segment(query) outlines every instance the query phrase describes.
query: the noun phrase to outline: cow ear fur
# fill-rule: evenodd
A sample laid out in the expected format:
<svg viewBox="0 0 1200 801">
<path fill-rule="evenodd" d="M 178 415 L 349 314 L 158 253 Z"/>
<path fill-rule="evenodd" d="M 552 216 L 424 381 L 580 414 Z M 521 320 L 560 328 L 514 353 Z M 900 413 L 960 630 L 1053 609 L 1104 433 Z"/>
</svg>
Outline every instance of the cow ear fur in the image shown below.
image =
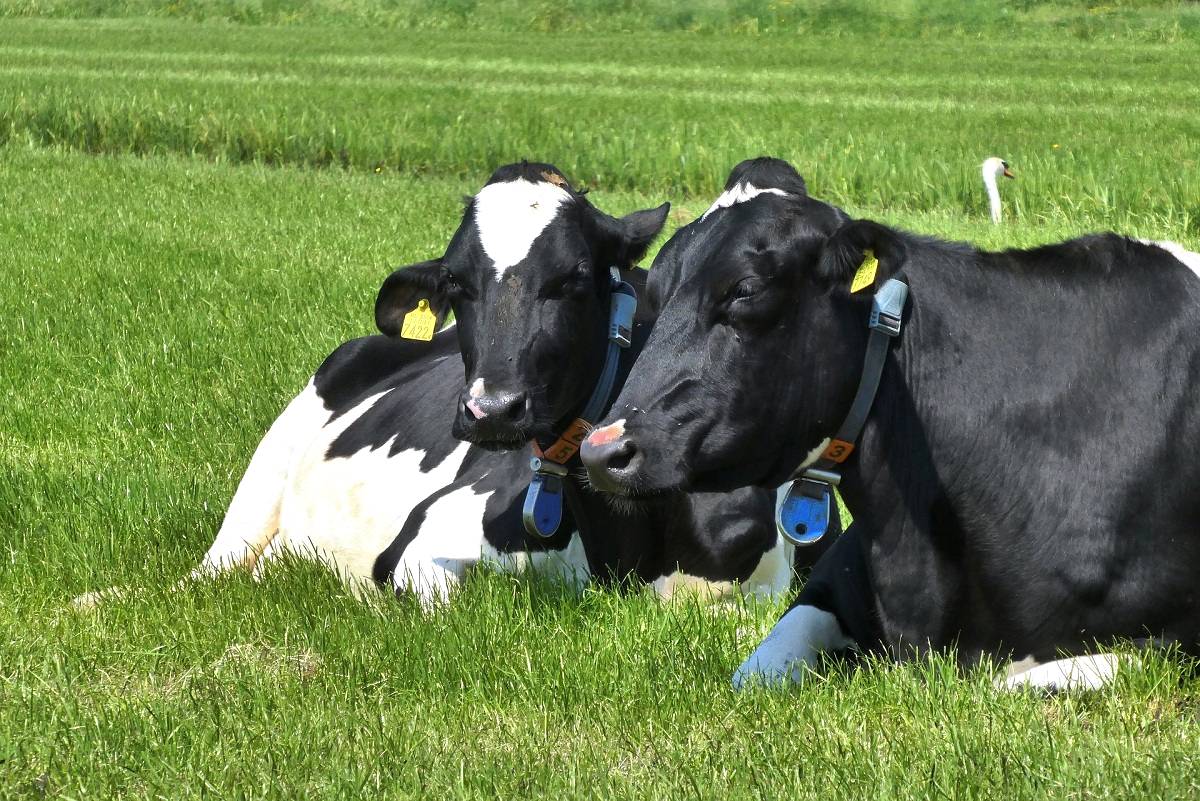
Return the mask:
<svg viewBox="0 0 1200 801">
<path fill-rule="evenodd" d="M 870 220 L 856 220 L 844 224 L 825 243 L 820 252 L 816 273 L 821 281 L 831 286 L 844 286 L 847 290 L 865 259 L 865 251 L 871 250 L 879 262 L 873 284 L 876 289 L 900 271 L 907 259 L 907 248 L 901 235 L 893 229 Z"/>
<path fill-rule="evenodd" d="M 417 309 L 421 300 L 427 300 L 430 308 L 436 316 L 435 331 L 442 327 L 451 307 L 446 289 L 441 260 L 437 259 L 399 268 L 384 281 L 377 296 L 375 307 L 375 318 L 378 329 L 387 336 L 399 336 L 405 315 Z"/>
<path fill-rule="evenodd" d="M 644 256 L 650 245 L 662 230 L 670 209 L 669 201 L 655 208 L 636 211 L 621 218 L 615 218 L 599 213 L 600 226 L 609 251 L 607 255 L 608 264 L 598 265 L 606 269 L 610 266 L 628 267 L 633 265 Z"/>
</svg>

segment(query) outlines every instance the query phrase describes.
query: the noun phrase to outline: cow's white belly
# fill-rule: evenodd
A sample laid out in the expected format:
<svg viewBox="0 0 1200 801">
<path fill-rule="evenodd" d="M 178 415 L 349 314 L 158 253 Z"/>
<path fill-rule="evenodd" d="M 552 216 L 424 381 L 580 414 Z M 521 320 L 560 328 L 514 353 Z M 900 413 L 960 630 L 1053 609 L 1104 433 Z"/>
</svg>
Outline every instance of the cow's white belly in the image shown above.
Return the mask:
<svg viewBox="0 0 1200 801">
<path fill-rule="evenodd" d="M 320 430 L 310 442 L 298 449 L 286 479 L 281 503 L 279 531 L 264 554 L 263 562 L 285 551 L 317 559 L 335 569 L 346 583 L 357 589 L 371 582 L 375 559 L 396 538 L 413 508 L 433 493 L 452 482 L 470 446 L 461 442 L 445 460 L 425 473 L 418 467 L 426 452 L 411 449 L 388 456 L 394 440 L 389 440 L 380 447 L 361 450 L 348 457 L 325 458 L 331 443 L 387 393 L 381 393 L 367 399 Z"/>
</svg>

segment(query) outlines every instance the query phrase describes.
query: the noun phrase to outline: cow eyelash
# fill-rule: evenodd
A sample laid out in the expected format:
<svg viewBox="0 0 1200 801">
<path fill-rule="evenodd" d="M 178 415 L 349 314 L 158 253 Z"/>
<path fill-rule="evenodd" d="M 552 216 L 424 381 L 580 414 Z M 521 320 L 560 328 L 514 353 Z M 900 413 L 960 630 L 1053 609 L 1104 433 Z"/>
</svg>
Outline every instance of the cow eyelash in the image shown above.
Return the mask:
<svg viewBox="0 0 1200 801">
<path fill-rule="evenodd" d="M 751 297 L 756 294 L 762 289 L 764 282 L 756 276 L 743 279 L 734 285 L 727 291 L 726 296 L 727 303 L 745 299 Z"/>
<path fill-rule="evenodd" d="M 469 291 L 467 287 L 457 276 L 447 270 L 443 275 L 444 286 L 447 293 L 452 297 L 460 297 L 469 296 Z"/>
<path fill-rule="evenodd" d="M 576 264 L 570 272 L 550 282 L 543 293 L 543 297 L 560 297 L 566 295 L 579 285 L 584 276 L 587 262 L 583 260 Z"/>
</svg>

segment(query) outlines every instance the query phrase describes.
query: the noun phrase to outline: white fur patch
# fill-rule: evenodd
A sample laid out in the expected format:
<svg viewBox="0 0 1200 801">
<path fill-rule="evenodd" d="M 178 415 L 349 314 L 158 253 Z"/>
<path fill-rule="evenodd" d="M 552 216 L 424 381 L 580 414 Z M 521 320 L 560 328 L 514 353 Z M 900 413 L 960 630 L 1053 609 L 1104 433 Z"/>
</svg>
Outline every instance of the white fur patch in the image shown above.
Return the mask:
<svg viewBox="0 0 1200 801">
<path fill-rule="evenodd" d="M 735 690 L 757 685 L 778 686 L 790 682 L 800 684 L 807 669 L 816 666 L 821 653 L 856 647 L 856 643 L 847 637 L 833 614 L 810 606 L 796 606 L 782 617 L 763 641 L 735 672 L 732 681 Z"/>
<path fill-rule="evenodd" d="M 407 546 L 393 574 L 394 587 L 415 593 L 425 608 L 446 601 L 453 588 L 458 585 L 472 566 L 484 560 L 502 571 L 517 573 L 528 570 L 581 587 L 591 578 L 582 542 L 576 531 L 565 549 L 558 551 L 500 553 L 484 538 L 483 523 L 489 493 L 476 493 L 472 487 L 463 487 L 440 498 L 428 507 L 424 521 L 417 535 Z"/>
<path fill-rule="evenodd" d="M 304 446 L 287 479 L 281 508 L 279 533 L 271 549 L 272 554 L 288 551 L 329 564 L 354 590 L 372 584 L 374 560 L 396 537 L 414 506 L 453 480 L 470 446 L 461 442 L 447 458 L 426 473 L 419 468 L 426 452 L 410 448 L 389 457 L 394 437 L 377 448 L 363 449 L 348 457 L 325 458 L 330 444 L 387 393 L 383 392 L 368 398 L 318 432 Z"/>
<path fill-rule="evenodd" d="M 807 455 L 796 470 L 802 470 L 817 462 L 828 447 L 831 442 L 831 438 L 825 438 L 813 449 Z M 784 488 L 788 487 L 785 483 Z M 779 499 L 782 500 L 782 495 Z"/>
<path fill-rule="evenodd" d="M 1200 277 L 1200 254 L 1187 250 L 1181 245 L 1172 241 L 1156 241 L 1144 239 L 1136 240 L 1147 245 L 1154 246 L 1166 251 Z"/>
<path fill-rule="evenodd" d="M 730 581 L 713 581 L 678 571 L 654 580 L 651 584 L 656 594 L 665 599 L 669 599 L 677 595 L 693 596 L 706 600 L 715 600 L 731 596 L 734 591 L 735 584 Z"/>
<path fill-rule="evenodd" d="M 1067 658 L 1041 664 L 1033 663 L 1036 667 L 1028 668 L 1029 660 L 1013 664 L 1008 676 L 996 683 L 1000 688 L 1011 690 L 1036 688 L 1053 691 L 1061 691 L 1083 689 L 1099 689 L 1113 680 L 1123 660 L 1115 654 L 1097 654 Z"/>
<path fill-rule="evenodd" d="M 720 209 L 727 208 L 737 204 L 749 201 L 762 194 L 773 194 L 784 197 L 790 196 L 790 194 L 778 188 L 759 188 L 748 182 L 737 184 L 719 196 L 701 218 L 701 221 L 705 220 L 709 215 Z"/>
<path fill-rule="evenodd" d="M 668 599 L 680 594 L 698 597 L 707 600 L 719 600 L 739 594 L 764 598 L 778 597 L 790 588 L 793 575 L 792 568 L 794 546 L 781 537 L 777 537 L 775 545 L 764 554 L 750 576 L 744 582 L 715 581 L 678 571 L 659 577 L 650 584 L 660 597 Z"/>
<path fill-rule="evenodd" d="M 415 537 L 407 546 L 392 575 L 395 588 L 414 592 L 425 606 L 446 600 L 452 588 L 459 583 L 469 568 L 480 561 L 483 553 L 483 522 L 487 500 L 491 493 L 478 494 L 472 487 L 464 487 L 441 497 L 428 507 L 423 524 Z"/>
<path fill-rule="evenodd" d="M 272 425 L 258 446 L 237 489 L 216 537 L 193 576 L 213 574 L 237 567 L 253 567 L 259 556 L 273 540 L 279 528 L 280 509 L 286 481 L 302 445 L 318 432 L 333 413 L 324 406 L 311 380 L 304 390 L 293 399 Z"/>
<path fill-rule="evenodd" d="M 561 550 L 523 551 L 501 553 L 485 540 L 483 542 L 483 558 L 487 563 L 500 570 L 509 573 L 520 573 L 527 570 L 537 574 L 558 580 L 579 590 L 587 583 L 591 576 L 584 547 L 578 531 L 573 532 L 566 548 Z"/>
<path fill-rule="evenodd" d="M 474 198 L 475 220 L 481 244 L 487 256 L 493 260 L 496 280 L 501 281 L 507 269 L 517 264 L 527 256 L 537 238 L 558 214 L 559 206 L 572 198 L 565 189 L 548 182 L 532 182 L 519 179 L 514 181 L 492 184 L 484 187 Z"/>
<path fill-rule="evenodd" d="M 765 553 L 748 579 L 741 584 L 741 590 L 744 595 L 750 595 L 763 598 L 780 597 L 790 589 L 793 577 L 793 567 L 795 546 L 784 538 L 777 535 L 776 544 Z"/>
</svg>

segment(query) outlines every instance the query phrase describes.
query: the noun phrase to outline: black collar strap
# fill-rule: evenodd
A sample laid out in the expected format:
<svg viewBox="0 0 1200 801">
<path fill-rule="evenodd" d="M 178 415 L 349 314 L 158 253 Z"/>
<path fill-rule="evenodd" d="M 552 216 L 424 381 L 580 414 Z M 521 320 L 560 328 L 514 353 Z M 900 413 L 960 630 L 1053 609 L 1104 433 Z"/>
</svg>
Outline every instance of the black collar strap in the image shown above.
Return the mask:
<svg viewBox="0 0 1200 801">
<path fill-rule="evenodd" d="M 607 408 L 618 371 L 621 351 L 630 346 L 637 299 L 633 286 L 622 280 L 619 269 L 613 266 L 610 270 L 611 295 L 606 357 L 600 376 L 580 416 L 571 422 L 557 441 L 543 451 L 534 440 L 532 444 L 534 455 L 529 463 L 534 475 L 526 494 L 522 517 L 524 527 L 529 534 L 547 539 L 555 534 L 562 518 L 563 480 L 567 473 L 566 465 L 575 455 L 593 424 Z"/>
<path fill-rule="evenodd" d="M 798 469 L 776 510 L 776 522 L 779 533 L 794 544 L 808 545 L 821 540 L 828 528 L 832 505 L 832 488 L 840 482 L 839 467 L 851 454 L 872 407 L 877 392 L 890 343 L 900 334 L 904 307 L 908 293 L 907 285 L 896 279 L 888 279 L 874 296 L 869 321 L 870 334 L 860 382 L 849 412 L 837 432 L 815 463 Z"/>
</svg>

